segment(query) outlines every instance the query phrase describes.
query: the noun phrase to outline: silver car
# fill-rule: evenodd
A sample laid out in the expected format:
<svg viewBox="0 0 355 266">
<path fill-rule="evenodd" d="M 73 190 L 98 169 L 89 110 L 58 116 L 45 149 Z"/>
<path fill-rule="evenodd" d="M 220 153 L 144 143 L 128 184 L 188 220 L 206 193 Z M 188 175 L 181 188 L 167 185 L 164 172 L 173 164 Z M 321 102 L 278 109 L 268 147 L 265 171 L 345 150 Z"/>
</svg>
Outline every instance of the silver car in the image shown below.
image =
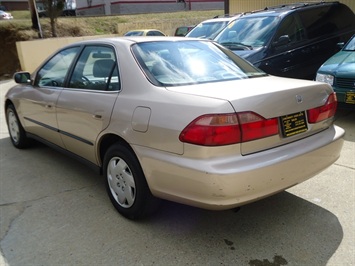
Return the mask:
<svg viewBox="0 0 355 266">
<path fill-rule="evenodd" d="M 17 148 L 27 147 L 30 138 L 38 140 L 71 155 L 92 166 L 104 175 L 107 181 L 107 192 L 115 208 L 123 215 L 131 219 L 137 219 L 149 214 L 158 207 L 159 198 L 213 210 L 221 210 L 233 208 L 277 193 L 306 180 L 328 167 L 338 159 L 343 143 L 344 130 L 334 125 L 333 120 L 337 105 L 336 96 L 328 84 L 311 81 L 281 78 L 267 75 L 219 44 L 208 40 L 173 37 L 122 37 L 85 41 L 69 45 L 56 52 L 31 75 L 27 72 L 15 73 L 14 78 L 18 84 L 8 91 L 5 101 L 6 118 L 12 143 Z"/>
</svg>

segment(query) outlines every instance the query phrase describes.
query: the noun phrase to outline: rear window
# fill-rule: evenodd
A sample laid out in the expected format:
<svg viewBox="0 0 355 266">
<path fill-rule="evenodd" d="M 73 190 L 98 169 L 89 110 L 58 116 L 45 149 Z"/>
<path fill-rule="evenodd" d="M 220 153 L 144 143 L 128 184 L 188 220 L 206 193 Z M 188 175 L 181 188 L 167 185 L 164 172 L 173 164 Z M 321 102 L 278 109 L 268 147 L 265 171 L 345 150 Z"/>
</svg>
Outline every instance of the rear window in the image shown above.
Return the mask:
<svg viewBox="0 0 355 266">
<path fill-rule="evenodd" d="M 175 41 L 153 42 L 139 43 L 132 46 L 132 50 L 137 61 L 151 82 L 158 86 L 173 86 L 211 82 L 242 79 L 267 75 L 266 74 L 240 58 L 230 51 L 210 41 L 204 41 L 191 40 L 187 41 Z"/>
</svg>

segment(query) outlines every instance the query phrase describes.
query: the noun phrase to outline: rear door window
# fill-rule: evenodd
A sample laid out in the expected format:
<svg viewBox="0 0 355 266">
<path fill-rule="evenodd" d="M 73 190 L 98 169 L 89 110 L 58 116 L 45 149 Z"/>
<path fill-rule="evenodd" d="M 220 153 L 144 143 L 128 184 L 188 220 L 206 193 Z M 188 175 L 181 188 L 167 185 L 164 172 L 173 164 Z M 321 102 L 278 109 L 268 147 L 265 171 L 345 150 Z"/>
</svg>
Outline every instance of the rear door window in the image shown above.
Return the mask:
<svg viewBox="0 0 355 266">
<path fill-rule="evenodd" d="M 112 91 L 116 91 L 120 89 L 119 82 L 119 78 L 116 58 L 114 49 L 112 47 L 104 46 L 90 46 L 85 47 L 78 60 L 76 64 L 71 78 L 69 83 L 69 87 L 73 88 L 95 90 L 105 91 L 107 90 Z"/>
</svg>

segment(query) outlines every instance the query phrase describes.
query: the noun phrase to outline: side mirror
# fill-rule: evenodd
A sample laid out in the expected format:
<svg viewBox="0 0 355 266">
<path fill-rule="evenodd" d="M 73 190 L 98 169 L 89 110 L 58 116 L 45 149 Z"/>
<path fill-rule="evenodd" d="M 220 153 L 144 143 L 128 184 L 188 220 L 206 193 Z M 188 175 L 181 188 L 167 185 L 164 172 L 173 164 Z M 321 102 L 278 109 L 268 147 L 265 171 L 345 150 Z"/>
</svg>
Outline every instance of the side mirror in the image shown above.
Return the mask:
<svg viewBox="0 0 355 266">
<path fill-rule="evenodd" d="M 344 47 L 345 43 L 343 42 L 339 42 L 341 43 L 337 43 L 337 47 L 340 49 L 342 49 Z"/>
<path fill-rule="evenodd" d="M 291 42 L 291 41 L 288 35 L 283 35 L 279 37 L 279 38 L 275 43 L 274 41 L 274 46 L 277 46 L 275 47 L 279 46 L 286 45 Z"/>
<path fill-rule="evenodd" d="M 31 77 L 29 72 L 16 72 L 14 75 L 14 79 L 16 83 L 23 84 L 30 84 L 31 82 Z"/>
</svg>

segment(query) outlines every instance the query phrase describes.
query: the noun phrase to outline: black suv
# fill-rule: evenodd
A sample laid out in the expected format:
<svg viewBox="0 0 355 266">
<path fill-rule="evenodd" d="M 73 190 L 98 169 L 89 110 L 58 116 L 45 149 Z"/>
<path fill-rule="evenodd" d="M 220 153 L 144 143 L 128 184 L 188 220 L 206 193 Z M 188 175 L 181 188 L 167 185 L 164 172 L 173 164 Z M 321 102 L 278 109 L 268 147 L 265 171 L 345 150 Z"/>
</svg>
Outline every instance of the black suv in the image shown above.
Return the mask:
<svg viewBox="0 0 355 266">
<path fill-rule="evenodd" d="M 274 75 L 287 77 L 309 79 L 314 79 L 318 68 L 331 56 L 339 50 L 338 43 L 347 41 L 355 32 L 355 16 L 352 10 L 345 5 L 338 2 L 313 2 L 311 3 L 301 3 L 270 7 L 260 11 L 246 13 L 222 31 L 215 39 L 219 43 L 232 50 L 239 55 L 267 73 Z"/>
</svg>

